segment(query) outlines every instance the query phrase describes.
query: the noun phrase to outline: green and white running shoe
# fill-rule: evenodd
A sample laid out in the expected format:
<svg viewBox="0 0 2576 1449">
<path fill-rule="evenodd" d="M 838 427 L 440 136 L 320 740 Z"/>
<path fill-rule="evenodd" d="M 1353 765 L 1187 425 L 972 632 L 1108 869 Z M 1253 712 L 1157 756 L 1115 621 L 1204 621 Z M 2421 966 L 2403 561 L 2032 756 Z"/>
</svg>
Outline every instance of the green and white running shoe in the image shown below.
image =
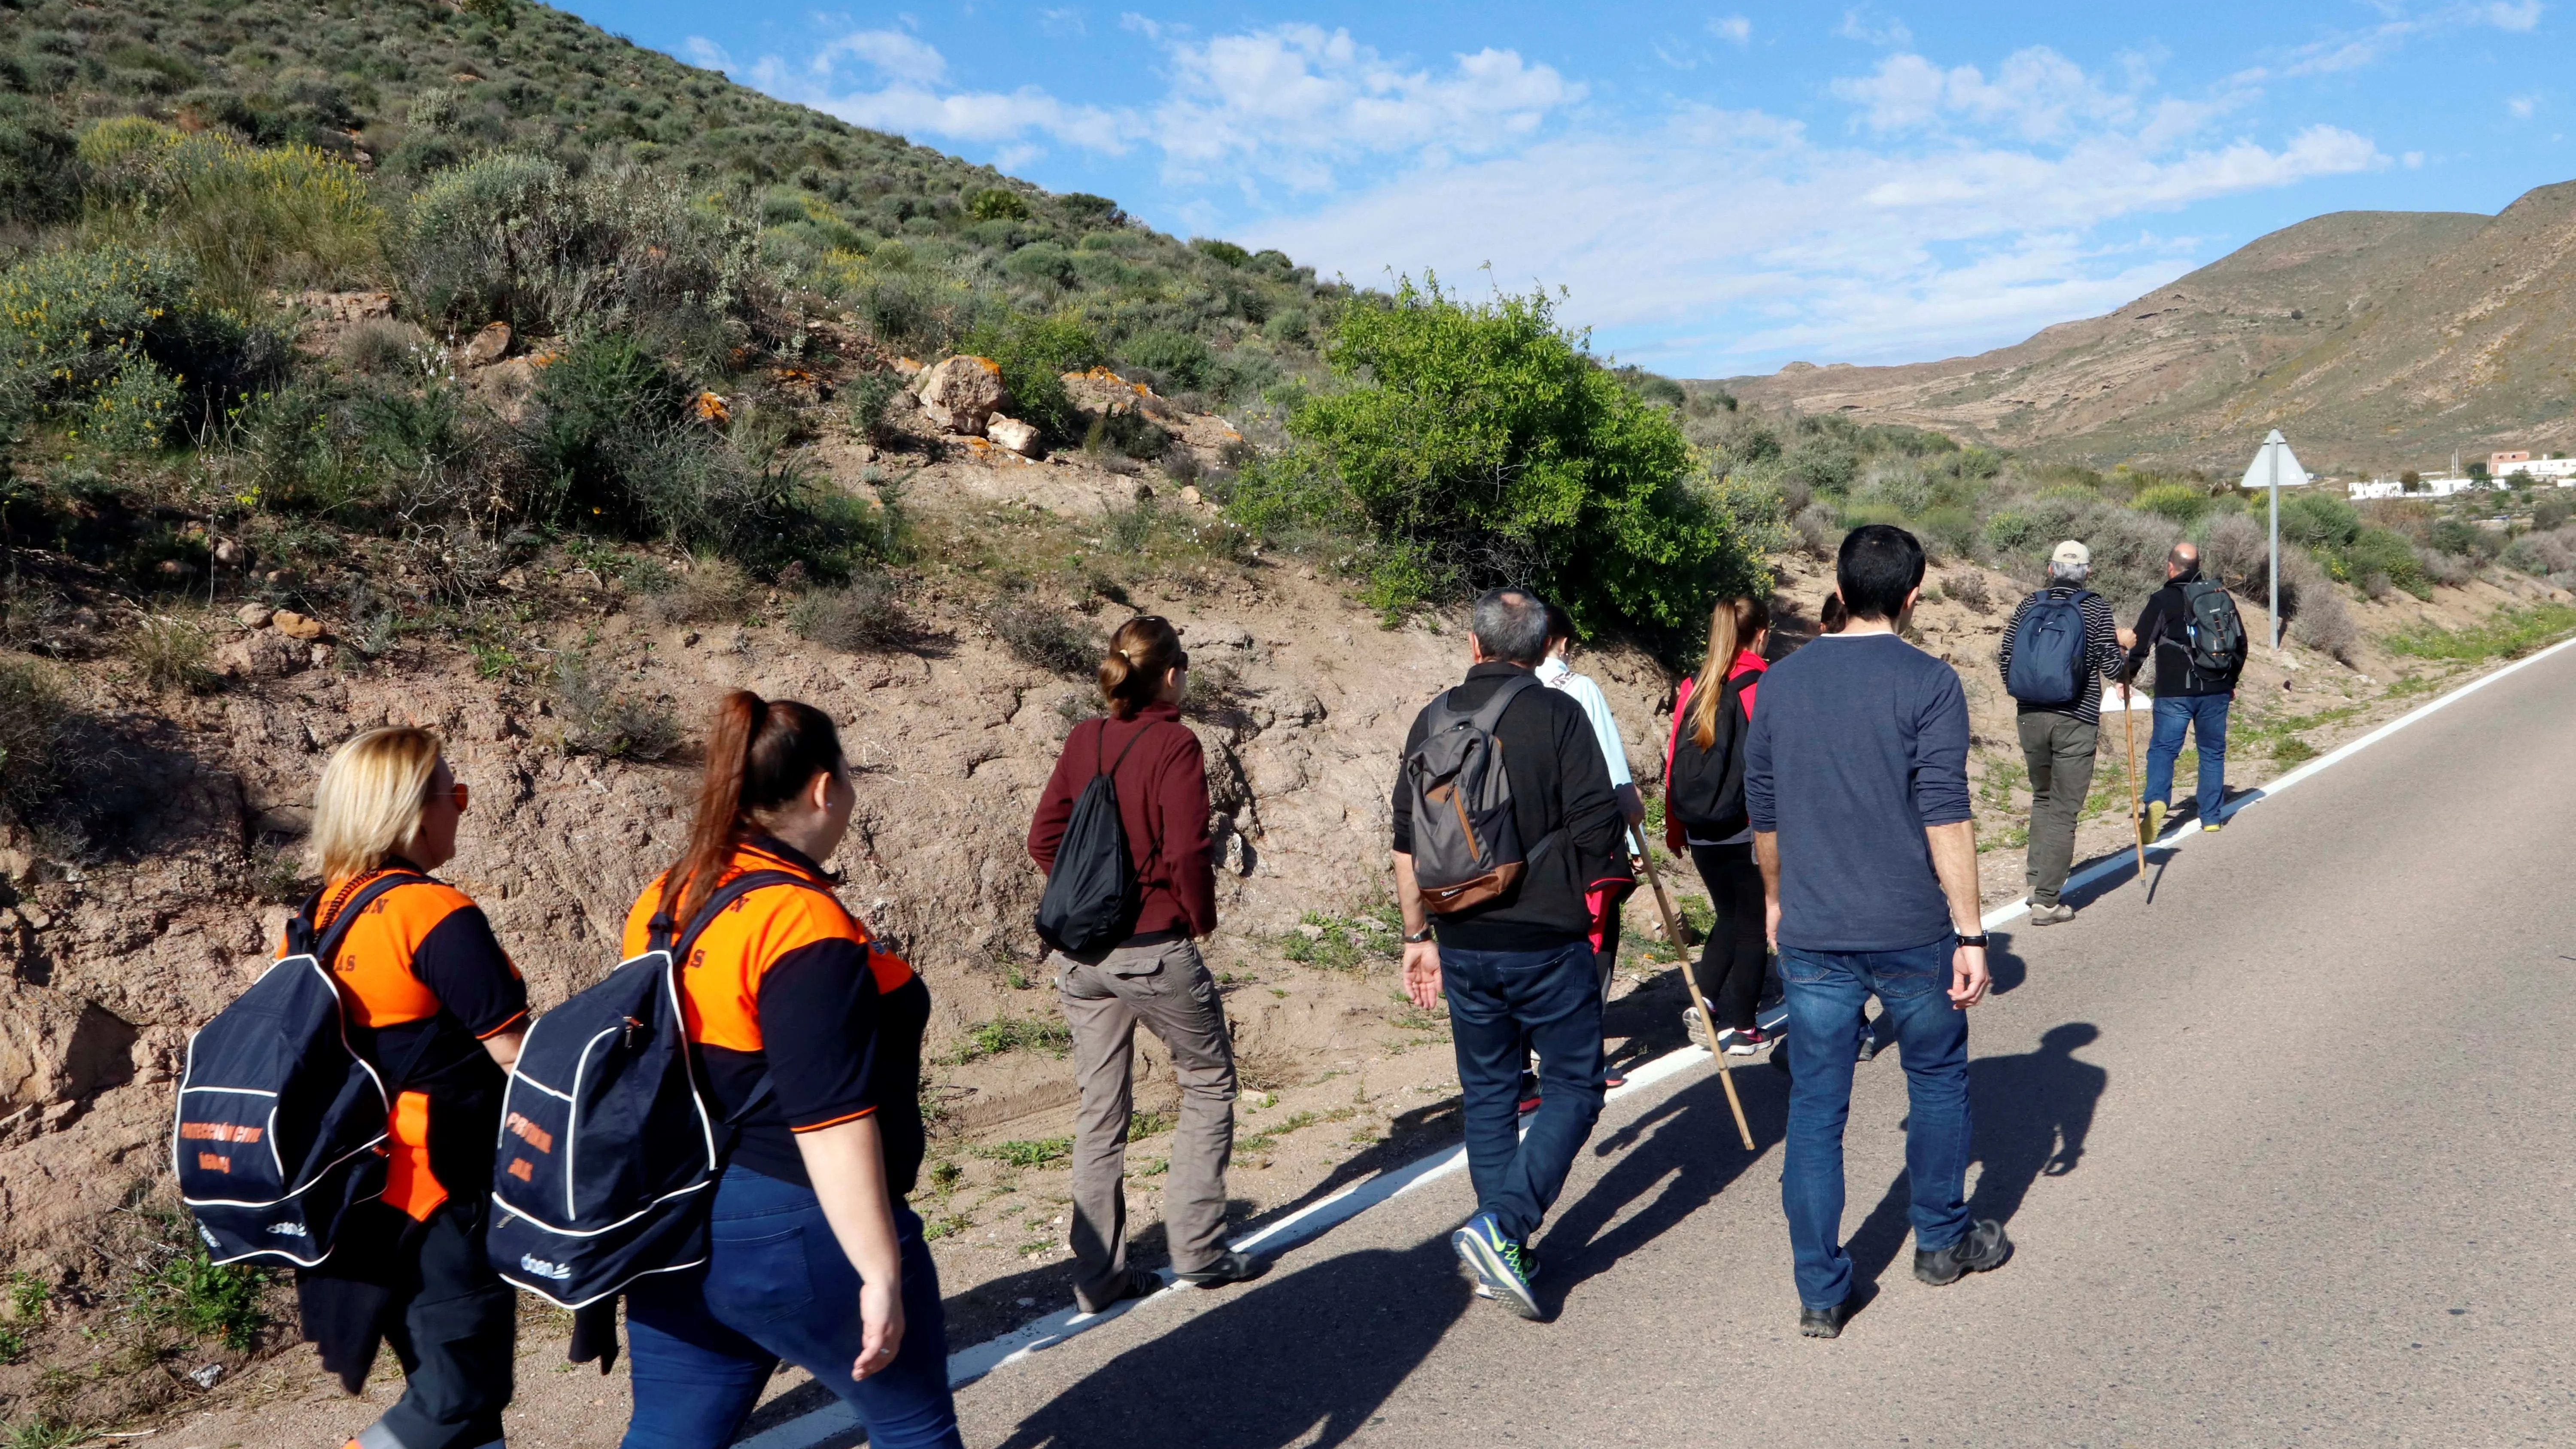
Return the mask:
<svg viewBox="0 0 2576 1449">
<path fill-rule="evenodd" d="M 1491 1296 L 1518 1315 L 1536 1322 L 1545 1316 L 1529 1285 L 1537 1270 L 1536 1258 L 1518 1243 L 1504 1237 L 1491 1213 L 1479 1213 L 1452 1234 L 1452 1243 L 1463 1264 L 1479 1283 L 1481 1296 Z"/>
</svg>

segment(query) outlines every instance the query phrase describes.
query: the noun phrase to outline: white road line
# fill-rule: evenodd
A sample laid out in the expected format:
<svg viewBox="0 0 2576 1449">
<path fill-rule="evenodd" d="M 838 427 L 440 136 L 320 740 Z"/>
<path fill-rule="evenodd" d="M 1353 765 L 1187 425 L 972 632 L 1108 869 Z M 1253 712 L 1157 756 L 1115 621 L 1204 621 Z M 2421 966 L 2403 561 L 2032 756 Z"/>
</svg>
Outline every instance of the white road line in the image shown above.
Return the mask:
<svg viewBox="0 0 2576 1449">
<path fill-rule="evenodd" d="M 1231 1245 L 1238 1250 L 1264 1249 L 1274 1254 L 1318 1236 L 1376 1206 L 1465 1168 L 1464 1146 L 1453 1146 L 1353 1185 L 1266 1226 Z M 995 1339 L 954 1352 L 949 1359 L 950 1384 L 957 1388 L 1144 1306 L 1189 1290 L 1175 1284 L 1148 1298 L 1126 1301 L 1097 1316 L 1064 1309 Z M 2287 789 L 2470 694 L 2576 644 L 2572 638 L 2479 677 L 2233 801 L 2225 810 L 2222 819 Z M 860 1427 L 854 1412 L 839 1401 L 739 1442 L 736 1449 L 810 1449 Z M 1693 1044 L 1629 1070 L 1625 1085 L 1607 1095 L 1613 1101 L 1673 1077 L 1709 1059 L 1705 1048 Z M 2133 866 L 2133 856 L 2108 857 L 2067 880 L 2066 889 L 2077 889 Z M 1990 931 L 2027 913 L 2027 897 L 1985 913 L 1981 923 Z M 2193 825 L 2158 840 L 2150 849 L 2171 853 L 2202 832 Z"/>
</svg>

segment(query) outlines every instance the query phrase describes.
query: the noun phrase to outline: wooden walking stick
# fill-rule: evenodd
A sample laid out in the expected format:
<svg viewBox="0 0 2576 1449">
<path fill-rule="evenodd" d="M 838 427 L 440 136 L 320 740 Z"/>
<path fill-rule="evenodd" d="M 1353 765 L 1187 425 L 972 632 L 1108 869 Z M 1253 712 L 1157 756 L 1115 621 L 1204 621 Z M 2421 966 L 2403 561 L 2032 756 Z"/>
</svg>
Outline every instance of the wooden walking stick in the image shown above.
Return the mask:
<svg viewBox="0 0 2576 1449">
<path fill-rule="evenodd" d="M 1681 972 L 1697 1010 L 1706 1046 L 1718 1066 L 1724 1090 L 1745 1150 L 1755 1151 L 1755 1143 L 1722 1046 L 1717 1039 L 1713 1013 L 1696 980 L 1680 919 L 1641 832 L 1631 825 L 1630 834 L 1639 851 L 1639 859 L 1644 863 L 1659 913 L 1679 959 Z"/>
<path fill-rule="evenodd" d="M 2136 747 L 2134 737 L 2134 693 L 2128 685 L 2122 684 L 2128 777 L 2126 787 L 2138 868 L 2138 878 L 2143 886 L 2147 878 L 2144 851 L 2145 842 L 2139 831 L 2139 809 Z"/>
</svg>

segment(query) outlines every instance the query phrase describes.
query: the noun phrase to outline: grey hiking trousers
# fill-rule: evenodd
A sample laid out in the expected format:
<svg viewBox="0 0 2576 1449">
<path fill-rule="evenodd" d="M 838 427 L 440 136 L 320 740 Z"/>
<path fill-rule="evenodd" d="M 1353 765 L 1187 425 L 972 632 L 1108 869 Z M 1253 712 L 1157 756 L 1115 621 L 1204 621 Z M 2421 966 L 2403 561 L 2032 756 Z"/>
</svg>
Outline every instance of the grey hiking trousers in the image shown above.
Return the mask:
<svg viewBox="0 0 2576 1449">
<path fill-rule="evenodd" d="M 1133 1032 L 1141 1022 L 1170 1052 L 1182 1102 L 1163 1197 L 1172 1266 L 1181 1273 L 1205 1269 L 1225 1252 L 1226 1172 L 1233 1142 L 1236 1077 L 1229 1030 L 1215 985 L 1191 939 L 1175 936 L 1135 938 L 1091 959 L 1051 952 L 1059 1000 L 1069 1022 L 1080 1098 L 1073 1155 L 1071 1247 L 1076 1257 L 1078 1305 L 1090 1312 L 1118 1296 L 1128 1267 L 1124 1159 L 1133 1105 Z"/>
<path fill-rule="evenodd" d="M 2026 878 L 2032 907 L 2054 907 L 2070 869 L 2075 832 L 2095 769 L 2099 727 L 2066 713 L 2025 712 L 2018 715 L 2018 729 L 2033 798 L 2028 832 Z"/>
</svg>

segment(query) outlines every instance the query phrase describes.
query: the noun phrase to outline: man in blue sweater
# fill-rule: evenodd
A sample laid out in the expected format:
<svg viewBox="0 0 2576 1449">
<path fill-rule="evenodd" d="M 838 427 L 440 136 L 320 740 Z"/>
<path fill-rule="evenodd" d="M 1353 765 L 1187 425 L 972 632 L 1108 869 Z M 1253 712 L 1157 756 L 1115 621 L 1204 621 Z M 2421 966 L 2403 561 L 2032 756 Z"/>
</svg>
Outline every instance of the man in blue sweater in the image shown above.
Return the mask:
<svg viewBox="0 0 2576 1449">
<path fill-rule="evenodd" d="M 1939 1287 L 2001 1264 L 2012 1250 L 1999 1223 L 1968 1219 L 1964 1181 L 1971 1140 L 1965 1014 L 1989 987 L 1966 766 L 1969 712 L 1956 672 L 1900 637 L 1924 576 L 1924 554 L 1914 536 L 1886 524 L 1852 530 L 1839 548 L 1838 583 L 1850 622 L 1771 667 L 1747 738 L 1745 792 L 1788 1009 L 1792 1080 L 1782 1185 L 1805 1336 L 1834 1338 L 1863 1301 L 1840 1235 L 1845 1196 L 1842 1146 L 1865 998 L 1881 999 L 1880 1031 L 1898 1044 L 1909 1087 L 1908 1160 L 1917 1279 Z"/>
</svg>

